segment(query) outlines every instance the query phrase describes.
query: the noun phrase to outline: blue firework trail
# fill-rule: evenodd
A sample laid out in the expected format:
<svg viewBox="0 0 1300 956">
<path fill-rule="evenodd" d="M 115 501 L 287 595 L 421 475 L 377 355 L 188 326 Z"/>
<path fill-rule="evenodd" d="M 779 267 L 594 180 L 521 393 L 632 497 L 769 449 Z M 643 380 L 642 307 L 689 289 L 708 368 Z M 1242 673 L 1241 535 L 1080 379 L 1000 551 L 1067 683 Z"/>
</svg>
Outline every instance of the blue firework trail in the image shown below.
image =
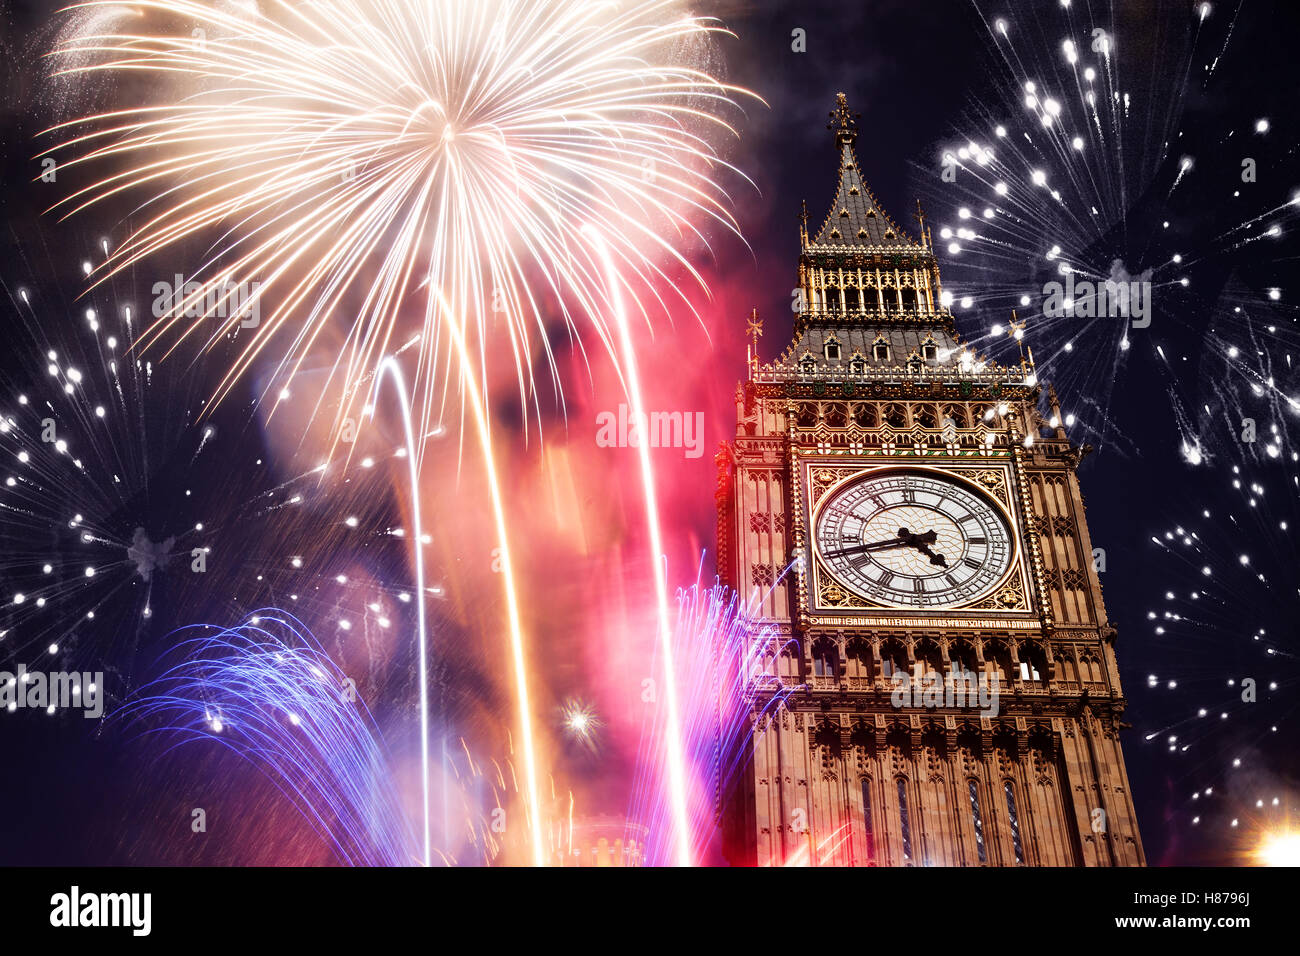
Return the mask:
<svg viewBox="0 0 1300 956">
<path fill-rule="evenodd" d="M 302 622 L 286 611 L 267 607 L 254 613 L 232 628 L 196 625 L 181 632 L 202 632 L 176 646 L 185 659 L 142 688 L 113 717 L 143 727 L 143 734 L 169 739 L 170 749 L 196 743 L 216 744 L 237 754 L 268 776 L 346 865 L 411 865 L 421 861 L 416 838 L 393 782 L 391 762 L 379 728 L 354 686 Z"/>
</svg>

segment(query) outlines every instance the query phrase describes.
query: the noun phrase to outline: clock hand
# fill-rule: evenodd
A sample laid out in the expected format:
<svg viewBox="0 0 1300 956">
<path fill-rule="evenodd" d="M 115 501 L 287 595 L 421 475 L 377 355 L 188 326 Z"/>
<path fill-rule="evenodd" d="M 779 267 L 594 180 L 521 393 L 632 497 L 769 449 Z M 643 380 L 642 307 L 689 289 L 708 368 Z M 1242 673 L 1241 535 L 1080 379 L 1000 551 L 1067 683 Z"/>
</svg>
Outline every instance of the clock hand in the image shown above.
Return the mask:
<svg viewBox="0 0 1300 956">
<path fill-rule="evenodd" d="M 910 542 L 901 538 L 887 540 L 856 545 L 831 551 L 824 551 L 822 556 L 827 558 L 836 557 L 857 553 L 864 553 L 907 546 Z"/>
<path fill-rule="evenodd" d="M 927 556 L 932 565 L 947 568 L 947 561 L 943 554 L 937 553 L 929 546 L 937 541 L 937 533 L 932 529 L 919 535 L 909 535 L 908 544 L 915 548 L 921 553 Z"/>
<path fill-rule="evenodd" d="M 928 556 L 931 564 L 939 567 L 948 568 L 946 559 L 943 554 L 934 552 L 927 546 L 921 545 L 919 550 L 924 554 Z"/>
</svg>

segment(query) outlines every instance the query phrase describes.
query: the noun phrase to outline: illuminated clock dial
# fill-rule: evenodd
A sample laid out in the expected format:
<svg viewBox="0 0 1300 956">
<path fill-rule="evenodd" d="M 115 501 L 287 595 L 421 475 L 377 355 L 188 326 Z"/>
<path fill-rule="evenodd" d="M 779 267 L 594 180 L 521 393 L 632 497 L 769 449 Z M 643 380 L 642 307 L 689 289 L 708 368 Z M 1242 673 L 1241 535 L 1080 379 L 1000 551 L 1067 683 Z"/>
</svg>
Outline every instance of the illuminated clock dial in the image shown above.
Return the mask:
<svg viewBox="0 0 1300 956">
<path fill-rule="evenodd" d="M 908 607 L 950 607 L 969 603 L 985 595 L 1001 581 L 1011 565 L 1013 549 L 1011 529 L 1001 510 L 981 493 L 965 483 L 930 472 L 891 471 L 869 475 L 842 486 L 821 505 L 815 520 L 814 541 L 823 563 L 842 586 L 861 597 L 879 604 Z"/>
</svg>

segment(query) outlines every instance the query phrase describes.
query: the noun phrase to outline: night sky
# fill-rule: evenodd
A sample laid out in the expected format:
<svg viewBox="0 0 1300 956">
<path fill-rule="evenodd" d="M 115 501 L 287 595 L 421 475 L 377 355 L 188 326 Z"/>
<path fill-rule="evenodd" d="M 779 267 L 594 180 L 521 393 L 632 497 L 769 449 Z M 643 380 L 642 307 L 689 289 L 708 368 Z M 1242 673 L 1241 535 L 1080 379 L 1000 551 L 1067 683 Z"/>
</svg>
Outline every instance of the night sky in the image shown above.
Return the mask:
<svg viewBox="0 0 1300 956">
<path fill-rule="evenodd" d="M 761 350 L 769 361 L 788 345 L 790 289 L 796 282 L 800 201 L 819 223 L 835 185 L 835 154 L 825 124 L 838 91 L 861 116 L 857 151 L 867 182 L 896 221 L 912 230 L 916 197 L 922 198 L 936 237 L 971 200 L 968 180 L 943 183 L 941 154 L 1001 122 L 1025 127 L 1021 93 L 996 52 L 986 20 L 1006 16 L 1018 43 L 1057 65 L 1064 36 L 1084 43 L 1092 24 L 1109 30 L 1134 104 L 1121 165 L 1129 174 L 1124 217 L 1087 251 L 1092 260 L 1122 258 L 1133 273 L 1160 263 L 1152 327 L 1134 331 L 1122 357 L 1112 331 L 1080 331 L 1071 356 L 1060 352 L 1064 326 L 1028 329 L 1043 379 L 1058 382 L 1064 407 L 1078 411 L 1071 438 L 1095 447 L 1079 470 L 1093 542 L 1108 555 L 1102 583 L 1129 705 L 1124 745 L 1147 856 L 1151 864 L 1239 863 L 1259 830 L 1300 809 L 1295 740 L 1297 582 L 1295 549 L 1279 522 L 1300 520 L 1287 420 L 1226 370 L 1221 345 L 1235 343 L 1249 366 L 1296 395 L 1297 212 L 1283 208 L 1300 187 L 1294 107 L 1297 8 L 1284 0 L 1221 1 L 1199 29 L 1190 0 L 1124 2 L 1113 24 L 1109 5 L 1076 0 L 1071 31 L 1054 2 L 929 0 L 818 2 L 703 5 L 737 34 L 719 42 L 727 80 L 755 91 L 767 104 L 747 102 L 725 156 L 753 181 L 731 184 L 744 243 L 717 230 L 698 264 L 715 295 L 700 305 L 705 336 L 690 317 L 656 332 L 665 356 L 690 354 L 686 406 L 708 408 L 708 455 L 668 465 L 670 562 L 686 568 L 713 544 L 713 448 L 730 433 L 728 399 L 744 368 L 744 319 L 754 307 L 768 320 Z M 155 760 L 135 738 L 83 720 L 0 714 L 0 751 L 11 771 L 0 785 L 0 863 L 274 862 L 286 858 L 252 849 L 177 850 L 171 837 L 185 833 L 184 817 L 168 814 L 223 765 Z M 53 187 L 39 182 L 37 134 L 58 117 L 60 106 L 40 62 L 57 4 L 0 0 L 0 46 L 5 62 L 0 317 L 7 330 L 0 360 L 0 402 L 42 383 L 44 341 L 72 352 L 63 324 L 81 323 L 81 261 L 129 213 L 97 213 L 63 222 L 45 213 Z M 291 470 L 262 464 L 277 444 L 251 407 L 261 382 L 251 381 L 216 416 L 225 471 L 195 468 L 173 400 L 140 427 L 161 452 L 139 468 L 149 487 L 120 506 L 123 528 L 168 513 L 150 537 L 175 534 L 197 514 L 226 513 L 223 547 L 250 555 L 247 568 L 220 570 L 202 585 L 160 585 L 152 624 L 118 622 L 113 655 L 124 674 L 153 674 L 170 627 L 232 617 L 279 600 L 295 585 L 248 579 L 266 545 L 250 515 Z M 954 311 L 960 331 L 990 350 L 1004 347 L 984 338 L 1014 304 L 989 291 L 1042 285 L 1042 248 L 1028 246 L 981 261 L 976 241 L 952 257 L 938 248 L 945 288 L 974 302 Z M 616 779 L 630 757 L 610 750 L 605 760 L 565 753 L 563 772 L 615 805 Z M 558 644 L 543 698 L 599 695 Z M 401 573 L 401 549 L 371 540 L 360 561 L 376 579 Z M 463 658 L 460 678 L 466 721 L 488 706 L 474 699 L 500 691 L 475 681 L 480 662 Z M 1237 441 L 1238 419 L 1253 408 L 1262 436 L 1277 422 L 1278 457 Z M 1174 528 L 1196 529 L 1198 554 L 1184 562 L 1150 540 Z M 212 372 L 198 364 L 162 374 L 191 401 L 210 384 Z M 21 288 L 49 303 L 50 327 L 35 329 L 16 301 Z M 398 656 L 370 675 L 395 696 L 410 686 Z M 22 585 L 20 562 L 0 558 L 0 602 Z M 367 504 L 380 525 L 398 509 L 392 495 L 378 495 Z M 1260 702 L 1243 705 L 1232 679 L 1257 678 Z M 627 562 L 589 558 L 578 571 L 619 574 Z M 145 298 L 148 276 L 118 283 L 117 295 Z M 272 789 L 254 780 L 250 805 L 274 805 Z M 42 533 L 26 522 L 5 531 L 4 544 Z M 1257 159 L 1258 181 L 1242 184 L 1241 157 Z M 448 627 L 470 633 L 474 617 L 448 613 Z M 1201 464 L 1190 464 L 1185 449 L 1190 433 L 1200 441 Z M 288 854 L 293 861 L 323 861 L 319 846 Z M 1172 188 L 1183 156 L 1196 157 L 1183 182 Z M 794 30 L 806 30 L 806 53 L 791 49 Z M 585 390 L 597 386 L 577 381 L 575 407 L 586 409 Z M 1277 222 L 1283 235 L 1243 243 Z M 672 373 L 667 361 L 648 363 L 647 375 Z M 312 534 L 307 523 L 272 534 Z M 561 578 L 561 565 L 531 571 Z M 502 427 L 520 427 L 503 407 Z M 1236 306 L 1252 315 L 1254 338 Z M 336 613 L 323 597 L 311 609 Z M 229 794 L 219 806 L 243 812 Z"/>
</svg>

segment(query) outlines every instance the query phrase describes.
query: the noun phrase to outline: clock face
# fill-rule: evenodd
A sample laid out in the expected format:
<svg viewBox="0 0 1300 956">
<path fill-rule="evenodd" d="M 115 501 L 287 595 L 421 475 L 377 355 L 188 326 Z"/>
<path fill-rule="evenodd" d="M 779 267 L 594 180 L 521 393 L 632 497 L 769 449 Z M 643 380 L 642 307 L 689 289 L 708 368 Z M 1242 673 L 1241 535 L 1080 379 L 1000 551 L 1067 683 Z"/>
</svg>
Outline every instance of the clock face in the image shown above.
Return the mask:
<svg viewBox="0 0 1300 956">
<path fill-rule="evenodd" d="M 1001 510 L 968 484 L 934 473 L 893 471 L 866 476 L 842 486 L 823 503 L 815 521 L 814 540 L 819 555 L 837 581 L 854 594 L 879 604 L 908 607 L 948 607 L 973 602 L 994 588 L 1010 568 L 1013 550 L 1011 529 Z"/>
</svg>

